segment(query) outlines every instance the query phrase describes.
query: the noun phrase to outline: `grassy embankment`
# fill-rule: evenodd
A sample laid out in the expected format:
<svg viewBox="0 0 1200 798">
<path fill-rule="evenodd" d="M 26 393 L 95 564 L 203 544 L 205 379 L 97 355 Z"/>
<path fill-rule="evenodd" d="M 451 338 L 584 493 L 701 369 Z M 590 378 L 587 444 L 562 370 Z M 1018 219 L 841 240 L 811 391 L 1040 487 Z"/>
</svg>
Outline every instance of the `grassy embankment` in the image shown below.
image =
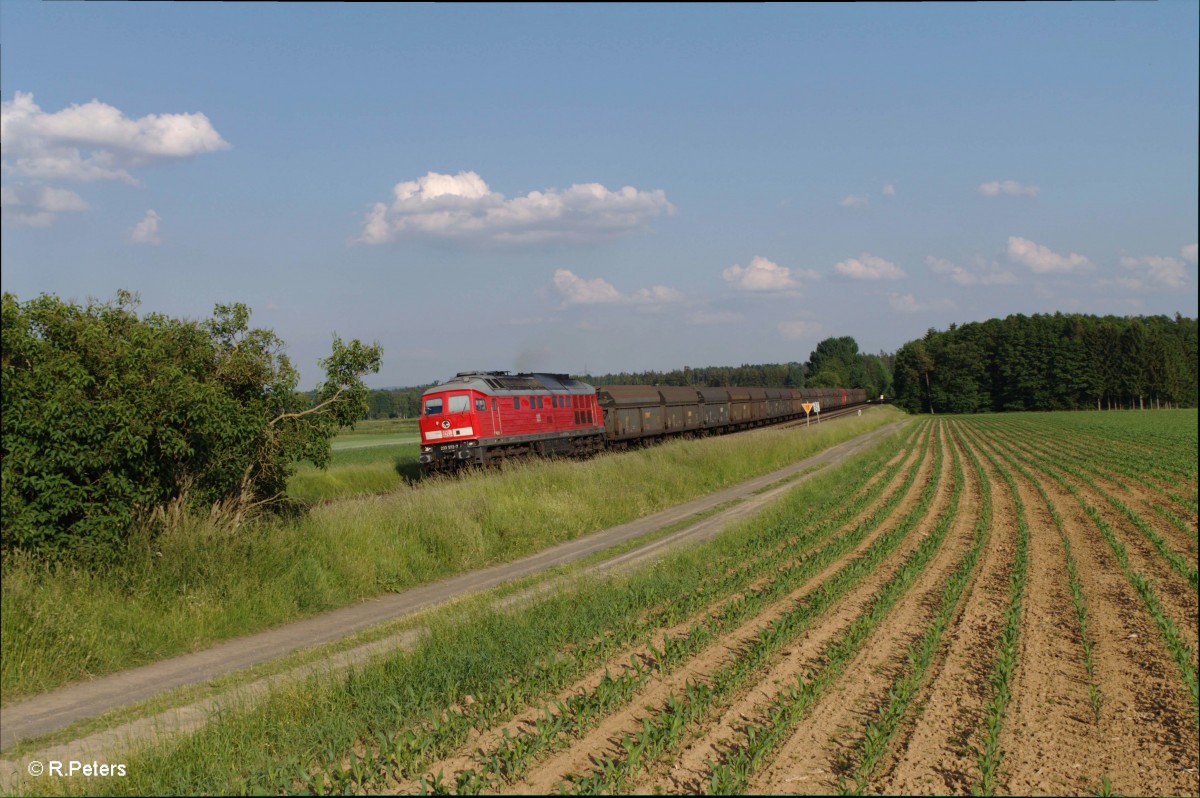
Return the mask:
<svg viewBox="0 0 1200 798">
<path fill-rule="evenodd" d="M 645 450 L 604 456 L 582 462 L 534 461 L 497 472 L 403 483 L 391 492 L 319 503 L 298 520 L 263 520 L 230 534 L 198 518 L 186 518 L 153 542 L 133 549 L 121 566 L 97 571 L 68 566 L 48 567 L 18 556 L 4 562 L 0 607 L 0 634 L 3 640 L 0 686 L 4 701 L 52 689 L 63 684 L 172 656 L 390 591 L 398 591 L 486 565 L 508 561 L 568 539 L 648 514 L 786 465 L 900 417 L 898 410 L 882 409 L 864 415 L 806 429 L 769 429 L 714 439 L 675 442 Z"/>
<path fill-rule="evenodd" d="M 307 463 L 301 463 L 288 483 L 288 496 L 306 504 L 367 493 L 380 493 L 395 489 L 418 479 L 419 432 L 416 419 L 360 421 L 354 429 L 340 434 L 333 442 L 333 456 L 329 467 L 323 471 Z"/>
<path fill-rule="evenodd" d="M 493 609 L 481 602 L 444 610 L 429 624 L 430 636 L 411 654 L 395 653 L 346 675 L 320 676 L 280 688 L 256 707 L 223 713 L 194 735 L 160 743 L 127 758 L 129 778 L 78 782 L 43 779 L 24 787 L 38 793 L 182 794 L 290 791 L 312 789 L 351 790 L 369 776 L 382 775 L 361 760 L 350 758 L 350 770 L 340 770 L 348 751 L 365 748 L 400 758 L 405 774 L 457 745 L 480 715 L 441 711 L 449 703 L 473 703 L 473 710 L 505 717 L 562 686 L 663 624 L 676 622 L 724 595 L 744 603 L 747 586 L 796 556 L 796 549 L 819 548 L 836 524 L 857 512 L 863 500 L 851 498 L 911 436 L 892 435 L 879 446 L 805 482 L 759 516 L 740 523 L 712 542 L 674 552 L 656 565 L 601 580 L 584 580 L 518 608 Z M 707 458 L 692 444 L 684 443 L 612 458 L 574 465 L 590 472 L 614 468 L 608 475 L 651 467 L 645 457 L 674 468 L 689 457 Z M 815 451 L 851 434 L 856 419 L 838 433 L 830 423 L 823 445 L 814 434 L 807 442 Z M 731 461 L 751 435 L 710 441 Z M 564 464 L 546 464 L 534 469 L 546 480 L 558 475 Z M 896 413 L 878 413 L 876 421 L 891 421 Z"/>
</svg>

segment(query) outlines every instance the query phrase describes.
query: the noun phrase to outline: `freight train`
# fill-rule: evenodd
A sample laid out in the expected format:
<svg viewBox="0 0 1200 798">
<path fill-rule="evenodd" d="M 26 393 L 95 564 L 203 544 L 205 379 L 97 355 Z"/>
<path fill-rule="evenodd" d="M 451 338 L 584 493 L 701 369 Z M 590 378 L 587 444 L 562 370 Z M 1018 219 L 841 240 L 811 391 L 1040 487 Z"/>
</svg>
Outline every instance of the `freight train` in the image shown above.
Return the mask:
<svg viewBox="0 0 1200 798">
<path fill-rule="evenodd" d="M 420 464 L 427 473 L 472 464 L 481 465 L 519 456 L 585 455 L 673 436 L 719 434 L 805 417 L 804 403 L 818 403 L 822 412 L 866 402 L 864 389 L 708 388 L 651 386 L 593 386 L 561 374 L 467 371 L 424 391 L 419 425 L 421 440 Z"/>
</svg>

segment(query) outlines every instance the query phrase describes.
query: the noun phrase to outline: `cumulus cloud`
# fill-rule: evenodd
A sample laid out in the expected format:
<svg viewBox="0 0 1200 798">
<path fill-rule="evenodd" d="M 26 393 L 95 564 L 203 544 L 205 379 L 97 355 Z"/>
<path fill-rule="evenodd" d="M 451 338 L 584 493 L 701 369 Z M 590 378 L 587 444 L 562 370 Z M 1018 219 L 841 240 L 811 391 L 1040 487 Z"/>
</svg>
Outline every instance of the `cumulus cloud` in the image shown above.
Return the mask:
<svg viewBox="0 0 1200 798">
<path fill-rule="evenodd" d="M 840 207 L 857 208 L 866 207 L 869 203 L 869 198 L 862 195 L 848 195 L 839 202 Z"/>
<path fill-rule="evenodd" d="M 160 216 L 151 208 L 146 214 L 142 221 L 133 227 L 130 236 L 131 242 L 139 244 L 158 245 L 162 242 L 158 237 L 158 231 Z"/>
<path fill-rule="evenodd" d="M 956 306 L 951 299 L 937 299 L 924 302 L 918 301 L 912 293 L 902 294 L 893 293 L 889 297 L 889 304 L 894 311 L 905 313 L 915 313 L 931 311 L 953 310 Z"/>
<path fill-rule="evenodd" d="M 1066 256 L 1056 253 L 1044 246 L 1020 237 L 1009 237 L 1007 249 L 1010 259 L 1026 266 L 1035 273 L 1072 272 L 1088 268 L 1092 265 L 1088 258 L 1073 252 Z"/>
<path fill-rule="evenodd" d="M 1120 260 L 1121 266 L 1137 275 L 1132 278 L 1118 278 L 1119 283 L 1123 281 L 1123 287 L 1131 288 L 1135 290 L 1144 286 L 1179 289 L 1185 286 L 1185 263 L 1175 258 L 1154 256 L 1144 256 L 1137 258 L 1123 256 Z"/>
<path fill-rule="evenodd" d="M 795 340 L 809 338 L 816 338 L 824 330 L 820 323 L 814 321 L 800 320 L 794 320 L 780 323 L 777 327 L 782 336 L 786 339 Z"/>
<path fill-rule="evenodd" d="M 859 258 L 851 258 L 836 264 L 835 269 L 840 275 L 859 280 L 878 280 L 887 279 L 892 280 L 904 278 L 907 274 L 894 263 L 864 252 Z"/>
<path fill-rule="evenodd" d="M 815 279 L 819 276 L 812 270 L 797 270 L 794 277 L 791 269 L 779 265 L 761 256 L 755 256 L 746 267 L 736 264 L 722 271 L 721 276 L 737 290 L 762 292 L 773 291 L 786 291 L 796 288 L 798 283 L 797 277 Z"/>
<path fill-rule="evenodd" d="M 949 276 L 952 281 L 960 285 L 994 285 L 1013 284 L 1017 282 L 1016 276 L 1010 272 L 997 269 L 994 264 L 984 267 L 978 271 L 969 270 L 945 259 L 932 256 L 927 256 L 925 260 L 931 271 L 935 273 Z"/>
<path fill-rule="evenodd" d="M 37 227 L 47 227 L 54 221 L 59 213 L 85 211 L 90 207 L 84 200 L 72 191 L 36 184 L 32 185 L 14 184 L 0 187 L 0 207 L 5 210 L 4 219 L 20 226 Z"/>
<path fill-rule="evenodd" d="M 895 196 L 896 190 L 894 184 L 889 182 L 882 187 L 881 192 L 884 196 Z"/>
<path fill-rule="evenodd" d="M 118 109 L 96 100 L 52 113 L 44 112 L 35 102 L 31 93 L 16 92 L 13 100 L 0 103 L 0 134 L 4 173 L 34 178 L 84 181 L 113 180 L 136 182 L 128 170 L 157 161 L 185 158 L 230 148 L 203 113 L 152 114 L 135 119 L 128 118 Z"/>
<path fill-rule="evenodd" d="M 361 243 L 379 244 L 405 239 L 455 240 L 514 245 L 565 242 L 577 243 L 595 241 L 646 228 L 653 217 L 676 212 L 662 190 L 642 191 L 628 185 L 614 192 L 597 183 L 576 184 L 564 190 L 548 189 L 509 199 L 491 189 L 477 173 L 464 171 L 454 175 L 430 172 L 419 179 L 395 184 L 391 203 L 375 203 L 364 219 Z"/>
<path fill-rule="evenodd" d="M 1185 261 L 1195 265 L 1197 264 L 1197 244 L 1193 242 L 1193 244 L 1185 246 L 1181 249 L 1181 253 Z"/>
<path fill-rule="evenodd" d="M 978 188 L 979 193 L 988 197 L 994 197 L 1002 195 L 1036 197 L 1040 191 L 1039 187 L 1032 185 L 1025 185 L 1012 180 L 996 181 L 981 184 Z"/>
<path fill-rule="evenodd" d="M 613 285 L 602 278 L 584 279 L 565 269 L 555 270 L 553 281 L 555 288 L 563 298 L 564 306 L 598 304 L 627 304 L 650 305 L 673 303 L 683 300 L 682 294 L 674 288 L 658 285 L 640 289 L 629 296 L 620 293 Z"/>
</svg>

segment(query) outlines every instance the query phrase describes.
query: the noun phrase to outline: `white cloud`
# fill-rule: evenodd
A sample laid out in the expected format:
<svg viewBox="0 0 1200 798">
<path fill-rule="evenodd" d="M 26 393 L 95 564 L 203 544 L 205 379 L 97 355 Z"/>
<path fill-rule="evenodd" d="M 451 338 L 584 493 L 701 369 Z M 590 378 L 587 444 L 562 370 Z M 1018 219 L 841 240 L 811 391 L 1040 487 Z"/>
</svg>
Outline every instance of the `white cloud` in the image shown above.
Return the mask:
<svg viewBox="0 0 1200 798">
<path fill-rule="evenodd" d="M 857 208 L 866 207 L 869 203 L 869 198 L 862 195 L 848 195 L 839 202 L 840 207 Z"/>
<path fill-rule="evenodd" d="M 613 192 L 598 183 L 576 184 L 563 191 L 549 189 L 510 199 L 492 190 L 476 172 L 463 172 L 453 175 L 430 172 L 417 180 L 396 183 L 391 204 L 375 203 L 363 221 L 362 243 L 378 244 L 409 238 L 471 241 L 509 245 L 595 241 L 646 228 L 649 220 L 663 213 L 674 214 L 676 210 L 661 190 L 643 191 L 627 186 Z"/>
<path fill-rule="evenodd" d="M 793 274 L 791 269 L 779 265 L 761 256 L 755 256 L 747 267 L 737 264 L 723 270 L 721 276 L 738 291 L 784 291 L 796 288 L 798 284 L 797 277 L 816 279 L 820 276 L 811 270 L 800 270 Z"/>
<path fill-rule="evenodd" d="M 818 322 L 802 320 L 794 320 L 781 323 L 778 325 L 778 329 L 784 338 L 791 340 L 795 340 L 807 338 L 816 338 L 823 330 L 822 325 Z"/>
<path fill-rule="evenodd" d="M 1149 285 L 1176 289 L 1183 288 L 1185 284 L 1185 264 L 1181 261 L 1174 258 L 1153 256 L 1145 256 L 1138 258 L 1122 257 L 1120 262 L 1123 267 L 1139 275 L 1128 282 L 1144 283 Z"/>
<path fill-rule="evenodd" d="M 836 264 L 835 269 L 838 273 L 853 279 L 865 280 L 898 279 L 904 278 L 906 274 L 897 265 L 882 258 L 863 253 L 859 258 L 851 258 Z"/>
<path fill-rule="evenodd" d="M 641 289 L 628 296 L 621 294 L 612 284 L 601 278 L 586 280 L 565 269 L 555 270 L 553 281 L 555 288 L 563 298 L 564 306 L 596 304 L 627 304 L 654 305 L 678 302 L 684 298 L 676 289 L 659 285 Z"/>
<path fill-rule="evenodd" d="M 1197 264 L 1197 244 L 1193 242 L 1193 244 L 1185 246 L 1181 249 L 1181 253 L 1185 261 L 1195 265 Z"/>
<path fill-rule="evenodd" d="M 1004 181 L 997 181 L 981 184 L 977 189 L 983 196 L 994 197 L 1001 195 L 1036 197 L 1040 191 L 1039 187 L 1032 185 L 1024 185 L 1016 181 L 1008 180 Z"/>
<path fill-rule="evenodd" d="M 1056 253 L 1044 246 L 1023 238 L 1009 236 L 1008 241 L 1008 254 L 1011 259 L 1026 266 L 1035 273 L 1065 272 L 1077 271 L 1091 267 L 1091 262 L 1084 256 L 1074 253 L 1064 256 Z"/>
<path fill-rule="evenodd" d="M 1016 276 L 1010 272 L 998 270 L 994 264 L 986 267 L 981 271 L 972 271 L 957 265 L 945 259 L 932 256 L 927 256 L 925 260 L 931 271 L 938 274 L 948 275 L 954 283 L 961 285 L 994 285 L 1013 284 L 1017 282 Z"/>
<path fill-rule="evenodd" d="M 656 285 L 649 288 L 640 289 L 631 296 L 629 301 L 640 304 L 661 304 L 678 302 L 683 300 L 683 296 L 678 290 L 666 286 Z"/>
<path fill-rule="evenodd" d="M 162 242 L 158 236 L 158 231 L 160 216 L 151 208 L 146 214 L 142 221 L 135 225 L 131 232 L 130 237 L 131 242 L 139 244 L 158 245 Z"/>
<path fill-rule="evenodd" d="M 937 299 L 926 302 L 919 302 L 912 293 L 902 294 L 893 293 L 889 297 L 889 304 L 896 312 L 913 313 L 932 311 L 952 310 L 956 307 L 954 302 L 949 299 Z"/>
<path fill-rule="evenodd" d="M 688 320 L 692 325 L 712 325 L 731 324 L 740 322 L 744 320 L 743 314 L 731 311 L 715 311 L 711 312 L 699 311 L 689 315 Z"/>
<path fill-rule="evenodd" d="M 895 196 L 896 190 L 893 183 L 888 182 L 882 188 L 881 193 L 885 196 Z"/>
<path fill-rule="evenodd" d="M 31 93 L 16 92 L 13 100 L 0 103 L 0 134 L 3 172 L 36 178 L 86 181 L 113 179 L 135 182 L 129 170 L 155 161 L 184 158 L 230 148 L 203 113 L 152 114 L 136 119 L 127 118 L 120 110 L 96 100 L 49 114 L 35 104 Z"/>
<path fill-rule="evenodd" d="M 89 206 L 82 198 L 72 191 L 36 184 L 31 185 L 14 184 L 0 187 L 0 207 L 6 211 L 4 218 L 18 225 L 33 227 L 47 227 L 57 218 L 57 214 L 65 212 L 78 212 L 87 210 Z"/>
<path fill-rule="evenodd" d="M 554 279 L 555 288 L 563 295 L 566 305 L 581 304 L 600 304 L 621 302 L 623 298 L 616 288 L 601 278 L 586 280 L 565 269 L 555 270 Z"/>
</svg>

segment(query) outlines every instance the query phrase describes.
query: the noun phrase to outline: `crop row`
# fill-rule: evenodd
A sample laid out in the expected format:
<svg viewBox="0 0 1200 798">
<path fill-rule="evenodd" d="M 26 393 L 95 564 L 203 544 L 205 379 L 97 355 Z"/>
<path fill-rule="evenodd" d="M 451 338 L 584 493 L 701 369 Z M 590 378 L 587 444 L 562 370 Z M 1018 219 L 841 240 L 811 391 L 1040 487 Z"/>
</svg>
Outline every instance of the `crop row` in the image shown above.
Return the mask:
<svg viewBox="0 0 1200 798">
<path fill-rule="evenodd" d="M 703 682 L 689 682 L 680 696 L 670 695 L 661 711 L 644 719 L 640 732 L 626 735 L 621 742 L 622 754 L 606 756 L 599 760 L 597 770 L 585 776 L 570 776 L 559 788 L 564 792 L 579 794 L 622 791 L 632 777 L 678 745 L 687 731 L 767 665 L 774 654 L 819 618 L 839 599 L 876 569 L 891 553 L 926 514 L 940 481 L 935 477 L 927 483 L 916 505 L 895 527 L 878 535 L 865 553 L 845 565 L 780 617 L 760 628 L 748 644 Z M 879 589 L 858 622 L 860 631 L 865 625 L 873 628 L 932 555 L 942 538 L 932 533 L 906 558 L 899 571 Z M 940 475 L 942 468 L 942 447 L 935 448 L 934 473 Z M 870 526 L 877 526 L 883 518 L 873 518 Z M 953 514 L 947 511 L 942 516 L 948 518 Z"/>
<path fill-rule="evenodd" d="M 1186 580 L 1194 593 L 1198 588 L 1197 570 L 1194 561 L 1188 561 L 1172 550 L 1162 536 L 1124 503 L 1096 483 L 1089 473 L 1095 473 L 1099 470 L 1064 456 L 1056 449 L 1054 455 L 1056 465 L 1064 472 L 1085 484 L 1098 494 L 1104 497 L 1112 507 L 1116 509 L 1152 544 L 1154 548 L 1173 570 Z M 1044 448 L 1022 443 L 1021 447 L 1032 456 L 1044 459 L 1052 455 Z"/>
<path fill-rule="evenodd" d="M 1048 455 L 1029 453 L 1026 449 L 1025 456 L 1032 466 L 1055 481 L 1072 495 L 1100 532 L 1129 583 L 1133 586 L 1162 635 L 1170 656 L 1177 664 L 1181 677 L 1194 705 L 1200 706 L 1198 691 L 1196 669 L 1193 663 L 1195 654 L 1183 639 L 1176 623 L 1164 610 L 1152 581 L 1134 567 L 1129 558 L 1127 549 L 1099 511 L 1089 502 L 1076 485 L 1064 476 L 1065 469 L 1059 469 L 1047 462 Z M 1020 444 L 1006 440 L 1005 444 L 1012 450 L 1023 450 Z"/>
<path fill-rule="evenodd" d="M 374 789 L 390 781 L 399 781 L 464 744 L 472 728 L 483 729 L 507 718 L 537 697 L 561 688 L 610 656 L 610 652 L 652 633 L 657 627 L 688 614 L 722 596 L 744 589 L 748 580 L 765 571 L 773 571 L 780 563 L 796 556 L 795 547 L 806 548 L 819 541 L 831 529 L 884 489 L 888 481 L 882 480 L 853 499 L 851 487 L 833 491 L 824 504 L 833 519 L 826 517 L 823 523 L 799 531 L 777 520 L 760 540 L 770 541 L 786 534 L 785 546 L 770 546 L 768 556 L 758 557 L 744 546 L 736 551 L 749 561 L 746 567 L 714 575 L 710 572 L 688 589 L 676 593 L 657 609 L 642 613 L 640 619 L 626 618 L 587 645 L 541 660 L 532 671 L 516 676 L 491 691 L 476 691 L 470 708 L 432 713 L 426 723 L 391 735 L 378 735 L 366 741 L 368 752 L 349 761 L 332 750 L 320 757 L 301 784 L 312 792 L 349 792 Z M 606 703 L 629 687 L 631 675 L 602 681 L 598 695 L 585 700 Z M 501 765 L 503 759 L 524 760 L 526 752 L 523 739 L 513 739 L 509 753 L 500 751 L 493 766 L 509 772 L 513 768 Z M 440 775 L 427 774 L 426 781 L 432 791 L 443 789 Z M 542 722 L 544 730 L 561 723 L 553 717 Z M 469 791 L 473 776 L 465 774 L 462 789 Z M 886 473 L 893 474 L 903 465 L 899 459 Z M 910 468 L 909 481 L 916 476 L 916 464 Z M 579 706 L 581 699 L 569 706 Z"/>
<path fill-rule="evenodd" d="M 983 795 L 992 795 L 996 792 L 998 771 L 1005 753 L 1000 747 L 1000 733 L 1012 693 L 1013 679 L 1017 668 L 1022 602 L 1028 575 L 1029 530 L 1024 506 L 1015 480 L 1010 471 L 1000 465 L 990 451 L 984 449 L 984 455 L 1007 483 L 1016 511 L 1017 535 L 1013 566 L 1010 574 L 1008 598 L 997 652 L 989 678 L 990 697 L 986 705 L 983 739 L 975 751 L 981 778 L 976 791 Z"/>
<path fill-rule="evenodd" d="M 957 449 L 952 447 L 954 483 L 949 503 L 926 542 L 928 552 L 915 551 L 911 560 L 912 570 L 901 569 L 885 589 L 882 595 L 850 624 L 839 638 L 827 644 L 816 660 L 818 664 L 776 696 L 759 714 L 758 719 L 744 725 L 741 730 L 743 745 L 727 748 L 717 762 L 710 761 L 709 794 L 741 793 L 747 788 L 749 776 L 758 770 L 785 739 L 789 729 L 802 719 L 828 686 L 838 678 L 897 599 L 918 575 L 917 564 L 928 559 L 944 537 L 957 512 L 963 484 L 961 465 Z M 911 649 L 908 654 L 911 667 L 907 678 L 902 678 L 889 694 L 892 700 L 880 716 L 868 723 L 859 750 L 859 773 L 865 778 L 884 750 L 909 695 L 905 684 L 920 680 L 917 649 Z M 986 525 L 979 523 L 975 529 L 982 534 L 986 534 Z M 928 640 L 918 648 L 928 647 Z M 940 639 L 940 630 L 933 634 Z M 966 558 L 974 561 L 970 552 Z"/>
<path fill-rule="evenodd" d="M 1068 580 L 1082 660 L 1088 677 L 1088 695 L 1094 718 L 1098 723 L 1103 699 L 1095 674 L 1094 650 L 1096 642 L 1089 632 L 1088 615 L 1088 599 L 1080 578 L 1077 564 L 1073 554 L 1071 543 L 1065 531 L 1062 517 L 1042 484 L 1023 464 L 1016 460 L 1006 451 L 998 449 L 997 454 L 1034 486 L 1051 517 L 1063 548 L 1065 564 L 1068 572 Z"/>
<path fill-rule="evenodd" d="M 532 728 L 514 735 L 505 731 L 493 750 L 479 754 L 477 766 L 458 772 L 452 789 L 441 772 L 421 777 L 424 791 L 434 793 L 450 791 L 460 794 L 476 794 L 516 779 L 541 753 L 562 745 L 568 737 L 579 735 L 620 706 L 626 705 L 651 676 L 665 676 L 726 632 L 747 620 L 857 544 L 865 533 L 866 524 L 850 534 L 843 534 L 813 553 L 789 553 L 791 559 L 766 583 L 734 597 L 703 619 L 692 624 L 684 633 L 665 637 L 659 649 L 649 644 L 648 665 L 636 658 L 615 677 L 607 672 L 596 688 L 574 694 L 564 701 L 557 700 L 541 708 L 541 715 Z M 902 463 L 898 462 L 870 490 L 860 493 L 855 500 L 844 505 L 839 513 L 817 524 L 805 537 L 810 549 L 849 521 L 882 492 Z M 899 502 L 919 471 L 919 460 L 913 461 L 902 484 L 872 513 L 875 524 Z"/>
<path fill-rule="evenodd" d="M 1196 481 L 1197 472 L 1194 447 L 1175 446 L 1156 449 L 1152 448 L 1122 446 L 1116 436 L 1084 441 L 1072 436 L 1052 434 L 1055 460 L 1069 459 L 1076 464 L 1110 480 L 1113 474 L 1137 483 L 1149 490 L 1169 498 L 1178 505 L 1194 513 L 1196 509 L 1196 497 L 1194 489 L 1189 497 L 1177 490 L 1181 480 Z M 1055 426 L 1044 421 L 1038 424 L 994 421 L 988 423 L 992 428 L 1008 432 L 1010 437 L 1032 442 L 1047 437 L 1046 433 L 1055 432 Z M 1171 457 L 1172 451 L 1179 453 Z"/>
</svg>

